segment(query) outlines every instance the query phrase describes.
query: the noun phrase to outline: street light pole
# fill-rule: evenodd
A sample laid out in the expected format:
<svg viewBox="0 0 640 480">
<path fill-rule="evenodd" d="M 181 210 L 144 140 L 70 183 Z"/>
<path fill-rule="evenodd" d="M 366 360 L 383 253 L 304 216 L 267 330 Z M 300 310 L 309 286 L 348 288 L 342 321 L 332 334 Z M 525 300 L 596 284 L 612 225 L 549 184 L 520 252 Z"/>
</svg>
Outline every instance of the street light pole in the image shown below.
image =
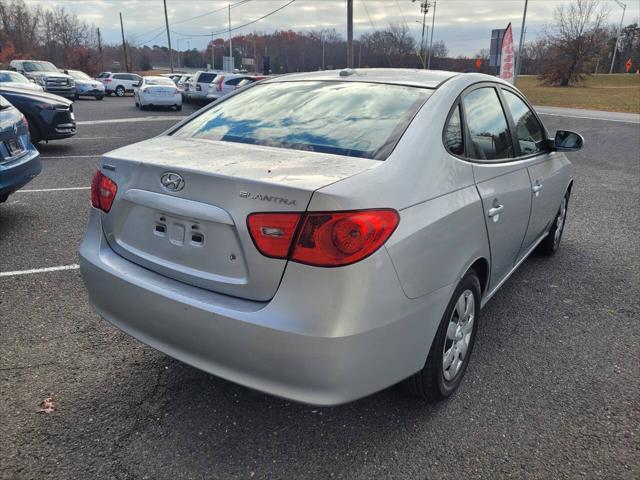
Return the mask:
<svg viewBox="0 0 640 480">
<path fill-rule="evenodd" d="M 432 46 L 433 48 L 433 36 L 435 23 L 436 7 L 436 1 L 434 0 L 433 5 L 433 12 L 432 23 L 430 39 L 429 53 L 428 56 L 427 69 L 431 69 Z"/>
<path fill-rule="evenodd" d="M 622 7 L 623 11 L 621 19 L 616 38 L 612 59 L 610 70 L 609 74 L 613 74 L 614 64 L 618 48 L 618 45 L 623 24 L 626 8 L 626 4 L 625 4 L 618 0 L 614 0 L 618 5 Z"/>
<path fill-rule="evenodd" d="M 229 44 L 230 56 L 232 60 L 232 67 L 231 72 L 235 67 L 235 63 L 233 59 L 234 58 L 233 53 L 232 41 L 231 26 L 231 5 L 229 2 L 228 7 L 228 28 Z"/>
<path fill-rule="evenodd" d="M 528 3 L 528 0 L 525 0 L 525 2 L 522 22 L 519 45 L 518 50 L 517 61 L 514 78 L 514 85 L 515 85 L 518 73 L 519 74 L 522 62 L 522 54 L 524 42 L 525 26 Z"/>
</svg>

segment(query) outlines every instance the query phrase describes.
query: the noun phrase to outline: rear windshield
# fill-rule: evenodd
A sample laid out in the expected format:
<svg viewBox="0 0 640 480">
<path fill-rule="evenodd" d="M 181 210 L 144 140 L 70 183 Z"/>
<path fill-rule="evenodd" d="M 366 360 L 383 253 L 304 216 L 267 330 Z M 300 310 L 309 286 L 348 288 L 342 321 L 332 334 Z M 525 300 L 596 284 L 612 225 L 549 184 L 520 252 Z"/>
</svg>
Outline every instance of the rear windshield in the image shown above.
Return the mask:
<svg viewBox="0 0 640 480">
<path fill-rule="evenodd" d="M 173 86 L 175 85 L 173 81 L 169 78 L 163 77 L 149 77 L 145 78 L 145 84 L 148 85 L 156 85 Z"/>
<path fill-rule="evenodd" d="M 199 83 L 210 83 L 216 78 L 217 74 L 215 73 L 202 73 L 197 79 L 198 84 Z"/>
<path fill-rule="evenodd" d="M 352 82 L 306 81 L 259 84 L 235 95 L 205 111 L 175 132 L 176 136 L 197 138 L 263 145 L 383 160 L 387 157 L 417 111 L 430 95 L 432 90 L 396 85 Z"/>
</svg>

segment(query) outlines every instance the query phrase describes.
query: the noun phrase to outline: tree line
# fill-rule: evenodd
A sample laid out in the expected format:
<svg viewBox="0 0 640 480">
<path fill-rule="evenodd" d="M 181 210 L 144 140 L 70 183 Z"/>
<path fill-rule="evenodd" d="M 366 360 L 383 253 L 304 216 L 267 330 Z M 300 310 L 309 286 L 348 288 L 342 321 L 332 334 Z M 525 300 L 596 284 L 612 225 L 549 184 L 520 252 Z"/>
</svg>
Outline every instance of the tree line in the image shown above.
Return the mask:
<svg viewBox="0 0 640 480">
<path fill-rule="evenodd" d="M 169 65 L 169 48 L 154 44 L 135 43 L 139 38 L 132 36 L 123 47 L 127 50 L 126 62 L 122 44 L 100 44 L 99 29 L 83 21 L 63 7 L 44 8 L 39 5 L 26 4 L 23 0 L 0 0 L 0 64 L 6 64 L 14 58 L 46 59 L 61 67 L 82 69 L 91 75 L 106 69 L 144 71 Z M 539 75 L 546 83 L 565 85 L 580 81 L 586 73 L 608 72 L 617 35 L 617 27 L 607 24 L 607 12 L 598 0 L 574 0 L 558 7 L 553 23 L 536 39 L 525 44 L 521 57 L 521 74 Z M 298 32 L 290 30 L 267 33 L 254 32 L 233 37 L 233 55 L 236 67 L 254 68 L 247 59 L 252 59 L 257 71 L 262 71 L 262 59 L 269 56 L 272 73 L 284 73 L 346 67 L 346 40 L 334 28 L 318 31 Z M 355 67 L 381 67 L 422 68 L 429 53 L 411 34 L 406 24 L 391 24 L 385 28 L 362 35 L 353 42 Z M 192 68 L 222 68 L 222 56 L 230 56 L 228 40 L 216 37 L 203 49 L 173 49 L 171 53 L 174 66 Z M 488 49 L 482 49 L 473 57 L 451 57 L 445 42 L 439 41 L 434 43 L 431 53 L 431 67 L 436 69 L 490 73 Z M 635 22 L 621 31 L 618 55 L 614 64 L 614 72 L 625 72 L 625 62 L 630 58 L 636 67 L 640 59 L 640 29 Z"/>
</svg>

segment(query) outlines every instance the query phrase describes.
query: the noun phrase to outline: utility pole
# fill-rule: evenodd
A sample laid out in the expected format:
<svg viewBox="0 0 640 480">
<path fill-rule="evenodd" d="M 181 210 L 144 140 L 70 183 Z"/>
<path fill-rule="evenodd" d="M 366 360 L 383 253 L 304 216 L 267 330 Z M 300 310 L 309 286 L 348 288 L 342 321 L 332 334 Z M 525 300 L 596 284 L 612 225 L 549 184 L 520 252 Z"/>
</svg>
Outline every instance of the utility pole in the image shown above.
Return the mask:
<svg viewBox="0 0 640 480">
<path fill-rule="evenodd" d="M 104 66 L 104 62 L 103 55 L 101 39 L 101 35 L 99 27 L 98 26 L 97 31 L 98 49 L 100 58 L 101 70 L 103 71 L 105 70 Z"/>
<path fill-rule="evenodd" d="M 353 68 L 353 0 L 347 0 L 347 68 Z"/>
<path fill-rule="evenodd" d="M 228 7 L 228 25 L 229 33 L 228 31 L 229 39 L 229 46 L 230 56 L 232 60 L 232 67 L 231 72 L 235 67 L 235 63 L 234 59 L 232 43 L 231 24 L 231 5 L 229 2 Z"/>
<path fill-rule="evenodd" d="M 425 54 L 425 26 L 428 36 L 428 27 L 426 27 L 426 16 L 428 12 L 430 5 L 427 0 L 420 3 L 421 14 L 423 14 L 422 27 L 421 41 L 420 48 L 420 58 L 423 65 L 423 69 L 426 69 Z M 417 0 L 412 0 L 413 3 Z M 416 21 L 417 23 L 421 22 Z"/>
<path fill-rule="evenodd" d="M 123 24 L 122 14 L 121 11 L 119 15 L 120 17 L 121 30 L 122 38 L 122 45 L 124 56 L 125 65 L 125 69 L 128 73 L 129 71 L 129 63 L 128 59 L 126 46 L 124 33 Z"/>
<path fill-rule="evenodd" d="M 519 45 L 518 49 L 517 62 L 513 81 L 515 86 L 517 77 L 520 72 L 522 61 L 522 57 L 524 42 L 525 28 L 526 16 L 527 14 L 528 0 L 525 0 L 524 10 L 520 35 Z"/>
<path fill-rule="evenodd" d="M 609 74 L 613 74 L 614 64 L 618 48 L 618 45 L 623 24 L 626 8 L 626 4 L 625 4 L 618 0 L 614 0 L 617 4 L 623 8 L 623 11 L 620 23 L 616 37 L 616 40 L 613 53 L 611 65 Z"/>
<path fill-rule="evenodd" d="M 435 21 L 436 9 L 436 1 L 434 0 L 433 5 L 433 10 L 432 25 L 431 29 L 430 42 L 428 56 L 427 69 L 431 69 L 432 46 L 433 48 L 433 37 Z"/>
<path fill-rule="evenodd" d="M 169 26 L 167 11 L 166 0 L 163 0 L 166 28 L 167 35 L 168 41 L 169 54 L 170 66 L 170 70 L 172 74 L 174 72 L 173 63 L 173 57 L 172 53 L 171 40 Z"/>
<path fill-rule="evenodd" d="M 215 46 L 213 42 L 213 32 L 211 32 L 211 70 L 215 70 L 216 68 L 216 58 L 214 53 L 213 52 Z M 224 58 L 224 40 L 222 43 L 223 48 L 222 49 L 222 55 Z"/>
</svg>

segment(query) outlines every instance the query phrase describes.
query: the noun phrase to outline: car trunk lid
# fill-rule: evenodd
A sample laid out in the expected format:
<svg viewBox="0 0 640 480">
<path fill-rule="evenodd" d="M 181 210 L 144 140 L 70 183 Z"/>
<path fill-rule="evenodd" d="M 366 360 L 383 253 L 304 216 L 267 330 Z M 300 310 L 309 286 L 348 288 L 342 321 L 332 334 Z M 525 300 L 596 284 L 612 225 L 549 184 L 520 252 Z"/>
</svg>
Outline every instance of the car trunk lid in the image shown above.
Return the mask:
<svg viewBox="0 0 640 480">
<path fill-rule="evenodd" d="M 313 192 L 319 188 L 377 166 L 380 161 L 303 151 L 200 139 L 188 139 L 163 136 L 116 150 L 104 155 L 102 171 L 119 186 L 111 212 L 103 215 L 103 229 L 108 242 L 118 254 L 155 272 L 195 286 L 226 294 L 254 300 L 267 301 L 275 294 L 286 265 L 286 260 L 268 258 L 259 253 L 251 240 L 246 221 L 248 214 L 256 212 L 305 212 Z"/>
</svg>

